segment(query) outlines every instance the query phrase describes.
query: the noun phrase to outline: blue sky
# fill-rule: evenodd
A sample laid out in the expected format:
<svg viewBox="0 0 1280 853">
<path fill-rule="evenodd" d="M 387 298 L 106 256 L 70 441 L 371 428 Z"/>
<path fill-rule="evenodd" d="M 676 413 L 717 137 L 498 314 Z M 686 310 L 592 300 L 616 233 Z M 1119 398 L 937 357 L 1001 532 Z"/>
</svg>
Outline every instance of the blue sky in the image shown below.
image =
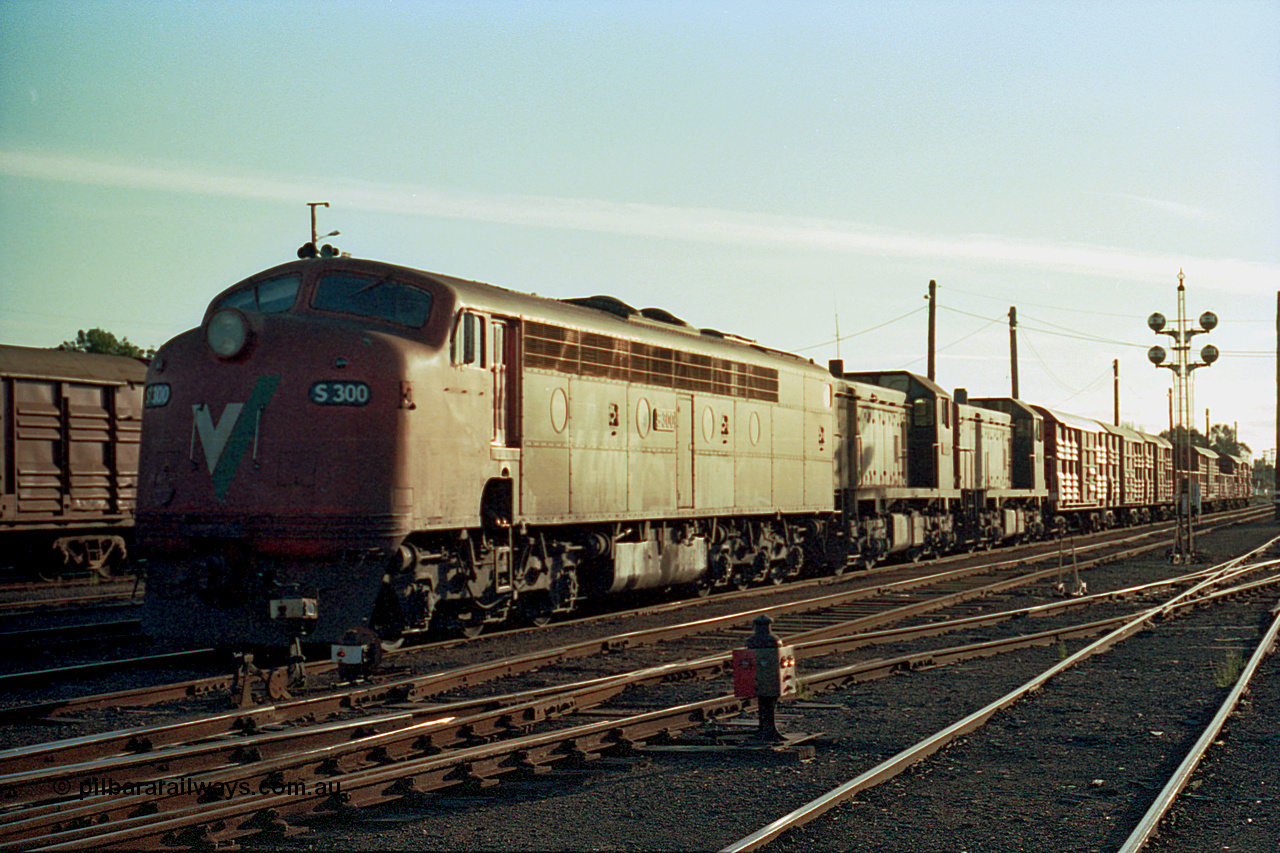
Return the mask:
<svg viewBox="0 0 1280 853">
<path fill-rule="evenodd" d="M 939 281 L 938 382 L 987 396 L 1009 393 L 1007 309 L 1018 306 L 1021 396 L 1101 420 L 1112 416 L 1111 359 L 1120 359 L 1122 419 L 1155 432 L 1167 425 L 1169 373 L 1146 363 L 1148 313 L 1176 314 L 1177 271 L 1186 271 L 1188 314 L 1216 311 L 1222 324 L 1205 338 L 1225 353 L 1217 366 L 1196 372 L 1196 422 L 1235 422 L 1255 452 L 1275 446 L 1275 294 L 1280 288 L 1280 2 L 599 2 L 71 2 L 0 0 L 0 343 L 50 347 L 96 325 L 153 346 L 198 323 L 208 298 L 235 280 L 292 257 L 310 229 L 306 201 L 330 201 L 319 222 L 343 251 L 556 297 L 605 293 L 825 361 L 839 350 L 849 369 L 925 369 L 927 281 Z"/>
</svg>

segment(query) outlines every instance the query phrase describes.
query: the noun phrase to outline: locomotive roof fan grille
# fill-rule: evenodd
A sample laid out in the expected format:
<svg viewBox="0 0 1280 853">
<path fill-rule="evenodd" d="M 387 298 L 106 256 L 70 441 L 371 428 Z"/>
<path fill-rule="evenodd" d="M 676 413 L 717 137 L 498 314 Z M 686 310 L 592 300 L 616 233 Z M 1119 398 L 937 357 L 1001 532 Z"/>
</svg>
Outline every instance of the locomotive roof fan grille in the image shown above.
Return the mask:
<svg viewBox="0 0 1280 853">
<path fill-rule="evenodd" d="M 221 359 L 232 359 L 243 352 L 249 340 L 248 322 L 242 312 L 233 308 L 224 308 L 217 311 L 210 317 L 205 330 L 206 341 L 211 350 Z"/>
</svg>

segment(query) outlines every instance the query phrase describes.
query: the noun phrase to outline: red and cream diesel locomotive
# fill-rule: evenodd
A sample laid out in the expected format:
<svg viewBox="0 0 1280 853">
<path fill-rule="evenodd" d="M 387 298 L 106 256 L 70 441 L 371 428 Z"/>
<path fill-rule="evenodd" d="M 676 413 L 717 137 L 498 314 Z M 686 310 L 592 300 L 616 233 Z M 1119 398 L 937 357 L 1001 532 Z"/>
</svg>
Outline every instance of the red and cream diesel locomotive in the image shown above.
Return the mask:
<svg viewBox="0 0 1280 853">
<path fill-rule="evenodd" d="M 1172 496 L 1158 491 L 1169 442 L 1059 414 L 1018 400 L 953 398 L 927 379 L 901 371 L 845 373 L 711 329 L 696 329 L 660 309 L 637 310 L 609 296 L 557 301 L 437 274 L 326 253 L 259 272 L 214 297 L 201 325 L 162 346 L 148 373 L 139 483 L 138 544 L 148 558 L 145 629 L 152 634 L 226 645 L 284 647 L 296 639 L 331 644 L 395 643 L 408 634 L 438 628 L 470 634 L 507 619 L 539 623 L 600 596 L 674 586 L 702 592 L 869 564 L 890 554 L 917 556 L 1038 535 L 1064 523 L 1096 527 L 1159 515 Z"/>
</svg>

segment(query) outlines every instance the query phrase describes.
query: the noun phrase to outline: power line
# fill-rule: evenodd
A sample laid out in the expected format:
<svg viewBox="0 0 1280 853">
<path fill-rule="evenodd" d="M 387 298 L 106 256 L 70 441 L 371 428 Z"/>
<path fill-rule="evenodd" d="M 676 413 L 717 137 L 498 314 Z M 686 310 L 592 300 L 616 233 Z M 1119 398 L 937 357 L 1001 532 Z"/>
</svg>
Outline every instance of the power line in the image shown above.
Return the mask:
<svg viewBox="0 0 1280 853">
<path fill-rule="evenodd" d="M 792 349 L 791 352 L 797 353 L 827 346 L 872 332 L 912 316 L 925 310 L 928 306 L 923 306 L 875 326 L 812 345 Z"/>
<path fill-rule="evenodd" d="M 1128 313 L 1115 313 L 1095 311 L 1084 309 L 1072 308 L 1018 300 L 1019 306 L 1043 307 L 1049 310 L 1079 313 L 1101 316 L 1127 318 L 1133 316 Z M 1002 298 L 990 296 L 989 294 L 975 293 L 956 288 L 948 285 L 948 290 L 980 298 L 990 299 L 994 301 L 1008 301 Z"/>
<path fill-rule="evenodd" d="M 1041 367 L 1048 375 L 1064 389 L 1068 391 L 1076 391 L 1073 387 L 1068 385 L 1053 372 L 1033 344 L 1028 336 L 1023 336 L 1023 340 L 1026 344 Z"/>
</svg>

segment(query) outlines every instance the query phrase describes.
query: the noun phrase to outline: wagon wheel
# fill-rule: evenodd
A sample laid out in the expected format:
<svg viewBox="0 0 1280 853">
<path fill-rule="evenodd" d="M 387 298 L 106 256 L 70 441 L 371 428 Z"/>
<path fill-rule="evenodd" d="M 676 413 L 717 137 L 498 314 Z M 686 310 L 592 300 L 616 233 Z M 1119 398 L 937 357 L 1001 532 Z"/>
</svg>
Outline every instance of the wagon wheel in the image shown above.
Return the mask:
<svg viewBox="0 0 1280 853">
<path fill-rule="evenodd" d="M 52 583 L 60 580 L 64 571 L 62 561 L 50 557 L 38 561 L 36 565 L 36 574 L 41 581 Z"/>
</svg>

